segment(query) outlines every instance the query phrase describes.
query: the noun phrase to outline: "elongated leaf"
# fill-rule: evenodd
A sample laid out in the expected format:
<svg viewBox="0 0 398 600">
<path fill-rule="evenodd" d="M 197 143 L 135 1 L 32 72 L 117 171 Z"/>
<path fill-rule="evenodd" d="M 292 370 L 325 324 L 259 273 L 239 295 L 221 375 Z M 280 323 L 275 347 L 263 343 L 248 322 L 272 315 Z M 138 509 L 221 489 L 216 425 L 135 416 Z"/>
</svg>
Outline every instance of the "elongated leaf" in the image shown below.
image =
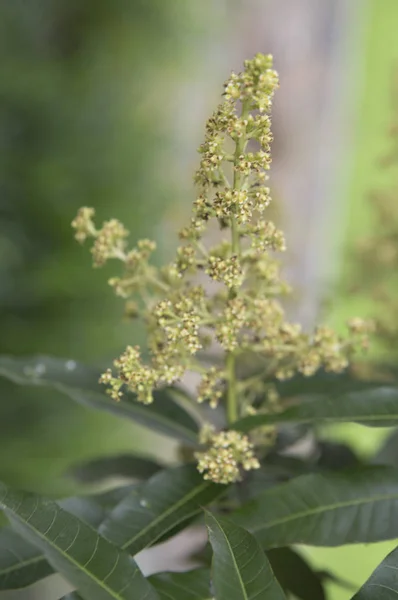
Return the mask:
<svg viewBox="0 0 398 600">
<path fill-rule="evenodd" d="M 157 594 L 142 575 L 132 558 L 117 549 L 83 521 L 62 509 L 55 502 L 44 500 L 37 496 L 13 491 L 0 484 L 0 504 L 16 531 L 28 541 L 43 551 L 52 567 L 63 575 L 77 589 L 83 600 L 154 600 L 158 600 Z"/>
<path fill-rule="evenodd" d="M 290 379 L 283 381 L 276 381 L 275 383 L 279 396 L 284 398 L 304 396 L 321 396 L 325 397 L 332 396 L 336 397 L 342 394 L 353 392 L 361 392 L 381 387 L 385 384 L 387 375 L 389 381 L 396 380 L 396 374 L 392 373 L 384 373 L 385 369 L 381 368 L 382 375 L 375 376 L 371 381 L 360 379 L 348 370 L 338 374 L 321 370 L 317 371 L 314 375 L 310 376 L 299 374 Z"/>
<path fill-rule="evenodd" d="M 243 432 L 247 432 L 264 425 L 275 423 L 309 423 L 313 424 L 323 422 L 355 422 L 374 427 L 391 427 L 398 424 L 398 387 L 380 387 L 374 389 L 343 394 L 337 397 L 319 398 L 302 402 L 279 413 L 248 416 L 236 422 L 232 428 Z"/>
<path fill-rule="evenodd" d="M 71 476 L 78 481 L 86 483 L 96 483 L 112 477 L 125 477 L 131 479 L 146 479 L 160 470 L 162 466 L 151 460 L 137 456 L 125 455 L 119 455 L 119 456 L 96 459 L 79 465 L 74 467 L 69 471 Z"/>
<path fill-rule="evenodd" d="M 24 539 L 10 527 L 5 527 L 0 532 L 0 591 L 12 590 L 22 588 L 30 585 L 44 578 L 53 573 L 53 569 L 44 556 L 42 551 L 29 543 Z"/>
<path fill-rule="evenodd" d="M 104 386 L 98 384 L 99 372 L 74 361 L 41 356 L 26 358 L 14 358 L 6 356 L 0 356 L 0 375 L 20 385 L 26 385 L 47 386 L 57 390 L 80 404 L 112 413 L 117 416 L 131 419 L 149 428 L 164 434 L 181 440 L 188 444 L 194 445 L 197 441 L 198 423 L 181 405 L 176 396 L 174 398 L 172 388 L 163 390 L 156 393 L 154 403 L 148 406 L 143 405 L 135 400 L 133 394 L 125 394 L 126 399 L 119 402 L 112 401 L 105 391 Z"/>
<path fill-rule="evenodd" d="M 323 546 L 334 546 L 352 543 L 365 543 L 398 538 L 398 470 L 386 467 L 363 467 L 352 471 L 319 473 L 304 475 L 266 491 L 244 505 L 230 516 L 234 521 L 254 533 L 264 548 L 281 547 L 299 543 Z"/>
<path fill-rule="evenodd" d="M 159 596 L 160 600 L 212 600 L 213 596 L 210 592 L 210 571 L 207 569 L 199 569 L 188 572 L 182 573 L 170 573 L 158 574 L 149 578 L 149 581 L 156 590 Z"/>
<path fill-rule="evenodd" d="M 212 573 L 212 579 L 217 600 L 278 600 L 284 600 L 285 596 L 262 549 L 257 541 L 250 533 L 226 519 L 215 516 L 206 512 L 206 522 L 209 533 L 209 537 L 213 550 Z"/>
<path fill-rule="evenodd" d="M 296 598 L 302 600 L 325 600 L 326 596 L 319 576 L 304 559 L 300 554 L 290 548 L 277 548 L 267 552 L 267 556 L 276 577 L 284 590 L 290 593 Z"/>
<path fill-rule="evenodd" d="M 205 481 L 192 464 L 165 470 L 155 475 L 138 489 L 124 499 L 111 513 L 101 526 L 99 530 L 101 534 L 119 547 L 129 550 L 130 554 L 134 555 L 157 542 L 166 534 L 171 531 L 175 532 L 190 519 L 201 512 L 201 507 L 207 505 L 226 491 L 226 487 Z"/>
<path fill-rule="evenodd" d="M 388 555 L 376 569 L 371 576 L 361 588 L 353 597 L 352 600 L 396 600 L 398 596 L 398 547 Z"/>
<path fill-rule="evenodd" d="M 33 584 L 51 574 L 53 570 L 41 549 L 29 543 L 10 527 L 5 527 L 0 530 L 0 591 L 19 589 Z M 106 513 L 104 509 L 94 501 L 87 498 L 70 498 L 60 503 L 64 508 L 79 518 L 95 527 L 99 525 L 105 517 Z"/>
</svg>

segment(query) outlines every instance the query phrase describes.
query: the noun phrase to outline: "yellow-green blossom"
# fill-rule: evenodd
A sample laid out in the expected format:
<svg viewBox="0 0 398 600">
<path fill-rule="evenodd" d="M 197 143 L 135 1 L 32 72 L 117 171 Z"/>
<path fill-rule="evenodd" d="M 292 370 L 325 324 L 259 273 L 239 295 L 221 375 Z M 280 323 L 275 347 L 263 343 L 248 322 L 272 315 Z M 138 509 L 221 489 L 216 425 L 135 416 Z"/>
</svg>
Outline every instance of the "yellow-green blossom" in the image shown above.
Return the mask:
<svg viewBox="0 0 398 600">
<path fill-rule="evenodd" d="M 240 471 L 248 471 L 259 468 L 260 464 L 254 453 L 254 447 L 247 436 L 237 431 L 230 430 L 210 435 L 210 439 L 207 431 L 206 431 L 209 448 L 204 452 L 199 452 L 195 455 L 198 461 L 198 471 L 204 474 L 204 479 L 213 481 L 222 484 L 228 484 L 240 480 L 242 475 Z"/>
<path fill-rule="evenodd" d="M 285 380 L 298 372 L 311 376 L 319 368 L 337 372 L 346 368 L 349 359 L 356 348 L 366 346 L 367 325 L 357 320 L 352 322 L 350 336 L 345 340 L 324 326 L 311 333 L 304 333 L 300 326 L 287 321 L 280 299 L 290 288 L 281 277 L 276 254 L 286 249 L 284 234 L 263 215 L 271 200 L 270 189 L 267 185 L 272 140 L 270 112 L 274 93 L 279 86 L 277 73 L 273 69 L 271 56 L 258 55 L 246 62 L 243 73 L 233 74 L 226 83 L 223 100 L 206 123 L 205 140 L 200 148 L 200 164 L 195 176 L 198 191 L 189 223 L 179 233 L 181 243 L 172 262 L 158 270 L 149 262 L 156 245 L 148 240 L 139 241 L 136 248 L 128 249 L 126 228 L 116 220 L 106 221 L 98 231 L 93 224 L 94 209 L 82 208 L 73 223 L 77 239 L 82 242 L 88 237 L 95 239 L 92 251 L 95 266 L 100 266 L 112 258 L 121 261 L 124 270 L 109 281 L 116 294 L 127 299 L 126 314 L 143 317 L 147 326 L 150 361 L 143 362 L 139 347 L 129 346 L 101 378 L 112 398 L 119 400 L 125 388 L 134 392 L 145 405 L 153 401 L 153 391 L 158 387 L 175 383 L 189 370 L 199 372 L 202 378 L 198 388 L 197 402 L 208 402 L 212 408 L 225 401 L 228 424 L 233 427 L 234 420 L 254 410 L 251 404 L 258 394 L 258 380 L 238 386 L 236 364 L 243 352 L 261 356 L 271 366 L 267 376 Z M 199 469 L 207 479 L 226 484 L 238 480 L 242 472 L 259 467 L 252 442 L 247 436 L 232 430 L 205 434 L 208 450 L 197 454 Z M 215 342 L 224 353 L 224 363 L 219 367 L 204 368 L 197 353 Z M 203 234 L 210 223 L 218 223 L 223 239 L 214 247 L 208 248 Z M 273 404 L 273 410 L 277 410 L 278 396 L 263 382 L 264 404 Z M 197 285 L 195 278 L 200 273 L 207 275 L 209 285 Z M 263 430 L 266 440 L 271 439 L 269 431 Z"/>
</svg>

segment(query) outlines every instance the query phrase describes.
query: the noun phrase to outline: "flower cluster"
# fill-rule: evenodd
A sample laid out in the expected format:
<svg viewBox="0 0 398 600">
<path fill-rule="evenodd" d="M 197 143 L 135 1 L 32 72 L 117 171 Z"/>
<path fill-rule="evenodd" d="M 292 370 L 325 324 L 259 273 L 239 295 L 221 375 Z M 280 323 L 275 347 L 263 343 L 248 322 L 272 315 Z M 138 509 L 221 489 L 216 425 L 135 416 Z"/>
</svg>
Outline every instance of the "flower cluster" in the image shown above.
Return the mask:
<svg viewBox="0 0 398 600">
<path fill-rule="evenodd" d="M 246 471 L 260 468 L 260 464 L 254 453 L 254 447 L 247 436 L 233 430 L 210 434 L 204 438 L 209 445 L 209 449 L 204 452 L 197 452 L 196 457 L 198 461 L 198 468 L 199 472 L 204 473 L 204 479 L 223 484 L 228 484 L 237 481 L 241 479 L 241 470 Z"/>
<path fill-rule="evenodd" d="M 175 260 L 161 269 L 154 268 L 148 261 L 156 246 L 148 240 L 140 240 L 135 249 L 127 249 L 127 230 L 116 220 L 107 221 L 98 231 L 94 226 L 92 209 L 82 208 L 73 223 L 78 241 L 83 242 L 90 236 L 95 240 L 92 250 L 95 265 L 100 266 L 113 257 L 123 262 L 123 273 L 109 281 L 116 293 L 127 299 L 127 313 L 144 318 L 148 329 L 148 345 L 152 359 L 144 364 L 139 347 L 129 346 L 114 363 L 115 371 L 108 370 L 101 378 L 113 399 L 118 400 L 125 389 L 132 390 L 143 404 L 152 402 L 154 388 L 178 381 L 188 369 L 202 375 L 197 394 L 197 402 L 208 402 L 213 409 L 221 402 L 226 406 L 227 420 L 232 430 L 209 435 L 206 440 L 209 449 L 197 455 L 200 470 L 206 479 L 226 483 L 239 479 L 242 471 L 259 467 L 251 440 L 233 430 L 233 422 L 242 415 L 250 412 L 255 383 L 246 385 L 239 397 L 237 385 L 237 362 L 243 353 L 254 353 L 265 358 L 274 371 L 268 374 L 280 379 L 288 378 L 299 372 L 309 376 L 322 367 L 335 372 L 343 370 L 355 349 L 365 345 L 367 325 L 358 320 L 352 323 L 349 339 L 342 339 L 329 329 L 320 327 L 312 334 L 303 333 L 300 326 L 287 321 L 280 299 L 289 289 L 281 277 L 275 253 L 284 252 L 286 245 L 283 234 L 272 222 L 262 217 L 271 200 L 267 182 L 271 159 L 271 111 L 273 95 L 278 86 L 278 77 L 272 66 L 272 56 L 258 55 L 246 62 L 243 73 L 232 75 L 226 83 L 223 101 L 207 122 L 205 140 L 199 150 L 201 157 L 195 180 L 199 189 L 190 222 L 180 233 L 181 245 L 177 248 Z M 217 343 L 225 355 L 224 367 L 206 369 L 200 362 L 198 352 L 212 342 Z M 217 222 L 224 237 L 217 246 L 207 249 L 203 235 L 210 221 Z M 203 273 L 218 284 L 213 286 L 198 285 L 194 280 L 198 273 Z M 264 383 L 264 398 L 267 403 L 267 388 Z"/>
</svg>

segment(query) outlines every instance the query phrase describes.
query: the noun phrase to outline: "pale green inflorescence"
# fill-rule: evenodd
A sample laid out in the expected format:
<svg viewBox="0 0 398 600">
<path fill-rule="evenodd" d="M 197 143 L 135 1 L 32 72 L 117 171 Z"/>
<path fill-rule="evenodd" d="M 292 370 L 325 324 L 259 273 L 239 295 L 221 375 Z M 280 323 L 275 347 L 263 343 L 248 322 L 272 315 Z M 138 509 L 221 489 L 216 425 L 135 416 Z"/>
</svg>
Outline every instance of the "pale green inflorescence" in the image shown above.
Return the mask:
<svg viewBox="0 0 398 600">
<path fill-rule="evenodd" d="M 187 370 L 197 371 L 202 377 L 197 396 L 198 402 L 208 402 L 213 409 L 225 397 L 229 426 L 240 416 L 255 412 L 250 403 L 250 383 L 239 396 L 236 378 L 236 361 L 240 355 L 252 352 L 268 361 L 268 374 L 284 380 L 299 372 L 309 376 L 321 368 L 337 372 L 346 368 L 351 355 L 358 346 L 367 346 L 367 323 L 357 319 L 352 323 L 350 336 L 344 340 L 328 327 L 318 327 L 313 334 L 305 334 L 299 325 L 288 323 L 279 298 L 290 289 L 281 279 L 275 253 L 286 249 L 283 233 L 270 221 L 265 220 L 263 214 L 270 202 L 270 190 L 267 183 L 271 160 L 270 145 L 272 141 L 270 114 L 274 92 L 278 87 L 278 77 L 272 66 L 272 57 L 259 54 L 246 62 L 243 73 L 232 75 L 225 85 L 224 99 L 207 122 L 205 140 L 200 148 L 201 160 L 195 179 L 199 192 L 194 204 L 191 222 L 179 233 L 182 244 L 177 250 L 175 261 L 159 270 L 148 263 L 156 244 L 142 239 L 134 250 L 127 249 L 127 230 L 116 220 L 106 221 L 98 231 L 93 222 L 93 209 L 81 208 L 73 223 L 78 241 L 83 242 L 89 236 L 95 238 L 92 252 L 95 266 L 102 266 L 108 259 L 117 258 L 125 264 L 123 274 L 108 281 L 118 295 L 128 299 L 127 314 L 141 316 L 146 320 L 151 361 L 144 364 L 139 347 L 128 346 L 114 364 L 115 371 L 109 370 L 100 377 L 112 398 L 119 401 L 124 387 L 135 392 L 139 401 L 149 405 L 153 400 L 153 392 L 157 387 L 178 382 Z M 207 450 L 197 453 L 198 467 L 206 478 L 224 484 L 240 479 L 242 470 L 259 468 L 252 441 L 236 431 L 217 432 L 206 430 L 207 434 L 200 440 L 207 445 Z M 225 366 L 205 368 L 198 358 L 198 352 L 216 340 L 225 353 Z M 217 247 L 207 248 L 202 238 L 210 221 L 216 221 L 227 236 Z M 201 271 L 220 284 L 211 293 L 195 282 L 195 276 Z M 264 398 L 273 398 L 269 406 L 276 407 L 275 389 L 264 389 Z"/>
</svg>

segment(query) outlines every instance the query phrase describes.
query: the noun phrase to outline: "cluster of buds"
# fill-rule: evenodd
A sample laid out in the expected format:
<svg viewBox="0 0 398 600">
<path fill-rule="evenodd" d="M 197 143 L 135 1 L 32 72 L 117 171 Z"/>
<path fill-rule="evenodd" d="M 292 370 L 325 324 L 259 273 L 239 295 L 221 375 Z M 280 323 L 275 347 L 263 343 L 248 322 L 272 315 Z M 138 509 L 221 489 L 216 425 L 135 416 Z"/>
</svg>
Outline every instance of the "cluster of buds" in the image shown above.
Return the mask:
<svg viewBox="0 0 398 600">
<path fill-rule="evenodd" d="M 231 75 L 225 86 L 224 99 L 207 122 L 205 141 L 200 148 L 201 160 L 195 179 L 199 189 L 190 223 L 180 233 L 181 244 L 172 263 L 158 270 L 148 263 L 155 246 L 147 240 L 141 240 L 133 251 L 126 248 L 126 229 L 116 221 L 107 221 L 99 231 L 94 227 L 92 209 L 82 208 L 73 224 L 78 242 L 94 237 L 93 258 L 98 267 L 111 257 L 124 263 L 124 273 L 109 281 L 117 294 L 127 298 L 129 305 L 138 295 L 139 303 L 134 305 L 134 315 L 142 314 L 148 327 L 148 345 L 152 360 L 144 365 L 138 348 L 129 346 L 114 364 L 115 372 L 108 370 L 101 379 L 114 399 L 119 400 L 125 388 L 136 393 L 139 402 L 151 403 L 154 388 L 178 381 L 188 369 L 202 374 L 197 397 L 198 402 L 208 402 L 212 408 L 225 401 L 228 424 L 232 430 L 210 434 L 205 441 L 209 449 L 198 454 L 199 468 L 206 478 L 221 483 L 239 480 L 242 471 L 258 468 L 251 439 L 233 430 L 233 423 L 239 416 L 250 413 L 254 387 L 246 386 L 239 398 L 235 363 L 243 353 L 257 353 L 273 365 L 273 372 L 268 374 L 280 379 L 291 378 L 297 371 L 309 376 L 321 367 L 337 372 L 343 370 L 356 347 L 365 345 L 366 324 L 356 321 L 347 340 L 342 339 L 329 329 L 319 327 L 312 335 L 302 332 L 300 326 L 288 322 L 279 297 L 289 289 L 281 278 L 275 253 L 284 251 L 286 246 L 283 234 L 272 222 L 263 219 L 263 214 L 270 201 L 270 190 L 266 184 L 271 161 L 270 146 L 272 139 L 270 113 L 273 95 L 278 86 L 278 77 L 272 66 L 272 57 L 259 54 L 246 62 L 244 72 Z M 205 370 L 197 353 L 212 342 L 218 343 L 225 355 L 224 367 Z M 202 238 L 210 220 L 218 222 L 222 235 L 227 234 L 218 246 L 208 249 Z M 195 284 L 194 277 L 202 271 L 219 284 L 205 287 Z"/>
<path fill-rule="evenodd" d="M 242 476 L 242 471 L 247 471 L 260 468 L 260 464 L 254 453 L 254 447 L 247 436 L 237 431 L 231 430 L 212 434 L 210 429 L 206 429 L 206 435 L 202 433 L 201 441 L 205 442 L 209 445 L 209 449 L 203 452 L 197 452 L 195 456 L 198 461 L 198 471 L 204 474 L 204 479 L 223 484 L 228 484 L 240 480 Z"/>
</svg>

